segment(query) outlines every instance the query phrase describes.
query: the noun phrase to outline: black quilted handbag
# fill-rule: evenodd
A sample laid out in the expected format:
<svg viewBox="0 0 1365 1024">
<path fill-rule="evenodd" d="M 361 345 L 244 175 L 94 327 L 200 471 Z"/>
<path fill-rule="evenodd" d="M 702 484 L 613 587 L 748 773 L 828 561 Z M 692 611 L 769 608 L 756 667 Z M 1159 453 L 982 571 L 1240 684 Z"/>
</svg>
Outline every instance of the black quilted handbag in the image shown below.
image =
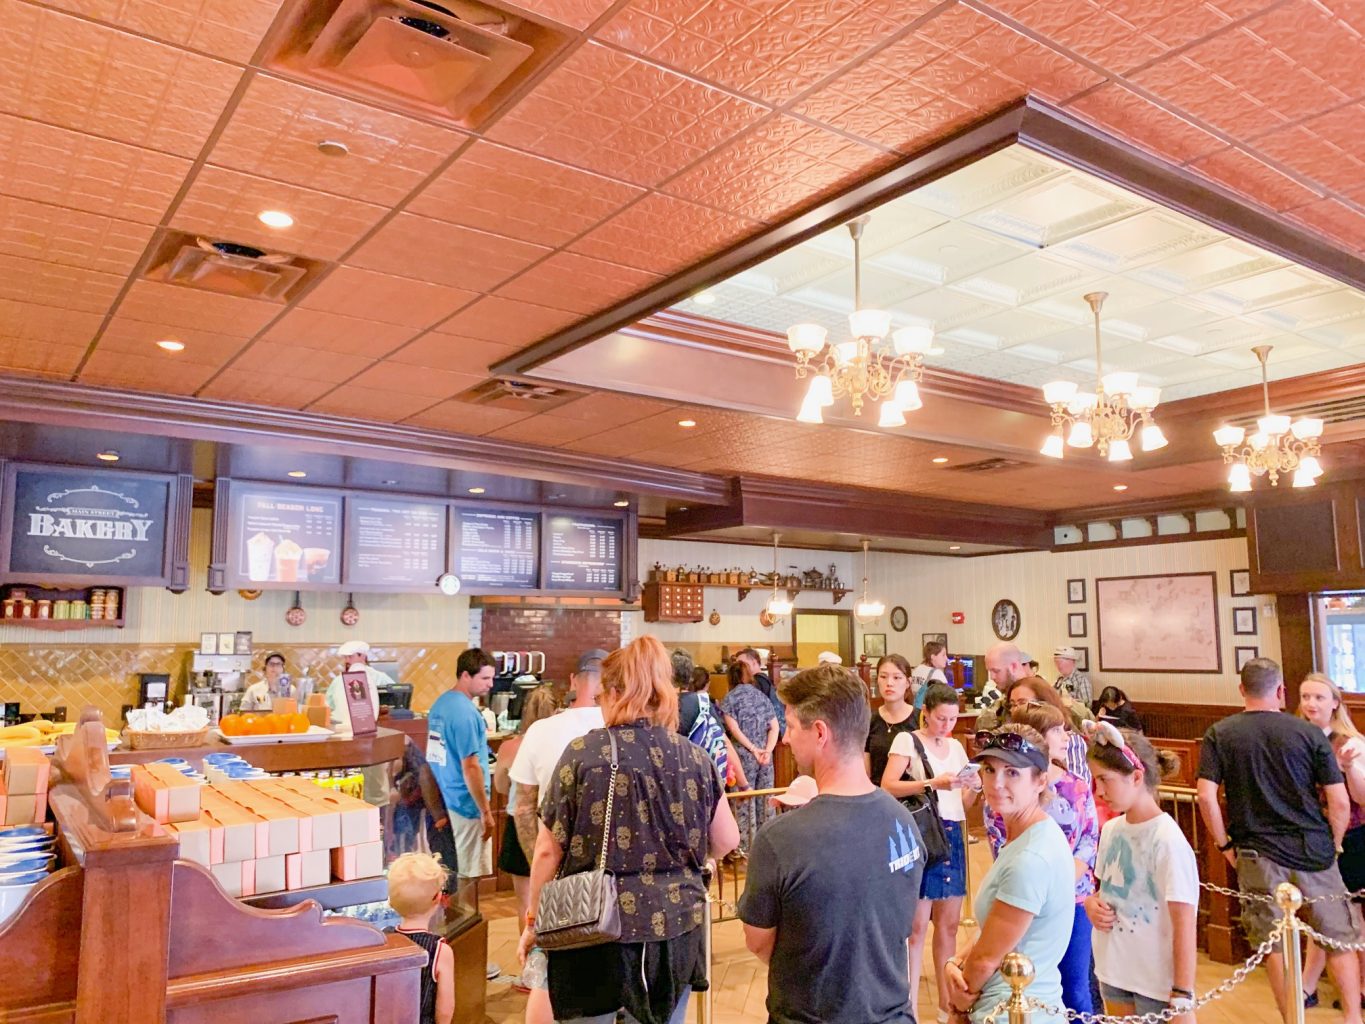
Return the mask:
<svg viewBox="0 0 1365 1024">
<path fill-rule="evenodd" d="M 566 876 L 558 876 L 545 884 L 541 891 L 535 924 L 537 945 L 548 950 L 569 950 L 619 941 L 621 930 L 617 889 L 614 876 L 605 869 L 618 767 L 618 756 L 615 736 L 607 729 L 611 747 L 611 770 L 600 851 L 596 868 Z"/>
</svg>

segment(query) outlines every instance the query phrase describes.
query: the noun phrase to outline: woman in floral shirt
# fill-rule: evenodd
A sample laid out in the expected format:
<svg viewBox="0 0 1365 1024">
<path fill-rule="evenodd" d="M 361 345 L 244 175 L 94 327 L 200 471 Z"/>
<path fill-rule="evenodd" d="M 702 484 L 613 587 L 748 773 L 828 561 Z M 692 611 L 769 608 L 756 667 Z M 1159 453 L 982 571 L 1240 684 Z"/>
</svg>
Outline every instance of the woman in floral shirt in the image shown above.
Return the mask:
<svg viewBox="0 0 1365 1024">
<path fill-rule="evenodd" d="M 1046 812 L 1061 828 L 1071 847 L 1076 873 L 1075 894 L 1076 908 L 1071 940 L 1059 967 L 1062 978 L 1063 1000 L 1066 1008 L 1078 1012 L 1093 1012 L 1089 976 L 1091 956 L 1091 927 L 1084 909 L 1085 900 L 1094 890 L 1093 876 L 1099 837 L 1099 822 L 1090 782 L 1064 768 L 1069 738 L 1063 714 L 1049 703 L 1014 709 L 1011 713 L 1010 722 L 1028 725 L 1045 738 L 1051 763 L 1048 792 L 1044 794 Z M 985 815 L 986 827 L 993 856 L 997 856 L 1005 841 L 1004 819 L 988 806 Z"/>
</svg>

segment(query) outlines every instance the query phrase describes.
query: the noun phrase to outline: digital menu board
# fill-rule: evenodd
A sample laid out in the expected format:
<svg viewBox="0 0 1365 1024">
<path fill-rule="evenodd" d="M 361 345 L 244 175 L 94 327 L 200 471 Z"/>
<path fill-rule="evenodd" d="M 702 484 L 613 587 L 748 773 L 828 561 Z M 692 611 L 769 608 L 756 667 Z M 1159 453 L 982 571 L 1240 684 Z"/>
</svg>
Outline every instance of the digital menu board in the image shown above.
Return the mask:
<svg viewBox="0 0 1365 1024">
<path fill-rule="evenodd" d="M 539 540 L 540 514 L 532 512 L 508 511 L 475 511 L 460 509 L 457 518 L 458 529 L 456 574 L 466 587 L 492 589 L 536 589 L 539 583 Z"/>
<path fill-rule="evenodd" d="M 434 588 L 437 578 L 446 571 L 448 510 L 446 504 L 365 498 L 348 498 L 346 506 L 346 570 L 344 576 L 348 585 L 394 589 L 428 590 Z"/>
<path fill-rule="evenodd" d="M 567 514 L 547 515 L 548 545 L 546 589 L 553 590 L 591 591 L 613 592 L 622 590 L 622 557 L 624 534 L 624 521 L 618 518 L 600 518 Z"/>
<path fill-rule="evenodd" d="M 304 489 L 240 484 L 232 489 L 231 542 L 234 585 L 285 584 L 339 585 L 342 518 L 341 496 Z"/>
</svg>

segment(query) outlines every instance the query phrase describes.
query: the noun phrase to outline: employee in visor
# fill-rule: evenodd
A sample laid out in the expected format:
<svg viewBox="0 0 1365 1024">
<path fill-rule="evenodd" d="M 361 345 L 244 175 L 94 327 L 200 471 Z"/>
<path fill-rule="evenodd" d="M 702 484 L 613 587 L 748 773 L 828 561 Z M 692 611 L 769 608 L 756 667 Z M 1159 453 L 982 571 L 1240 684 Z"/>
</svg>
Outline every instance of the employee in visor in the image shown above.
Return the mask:
<svg viewBox="0 0 1365 1024">
<path fill-rule="evenodd" d="M 278 698 L 288 698 L 297 699 L 297 687 L 285 671 L 286 665 L 284 656 L 279 652 L 271 652 L 266 656 L 264 668 L 264 677 L 247 687 L 240 705 L 240 711 L 270 711 L 273 706 L 273 701 Z"/>
</svg>

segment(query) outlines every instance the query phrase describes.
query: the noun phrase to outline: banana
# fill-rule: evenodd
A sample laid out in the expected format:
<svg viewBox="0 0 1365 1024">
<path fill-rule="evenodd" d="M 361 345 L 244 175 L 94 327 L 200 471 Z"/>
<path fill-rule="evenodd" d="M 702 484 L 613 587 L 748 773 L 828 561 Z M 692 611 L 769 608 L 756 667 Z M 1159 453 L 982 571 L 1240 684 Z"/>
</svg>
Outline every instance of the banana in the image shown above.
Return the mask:
<svg viewBox="0 0 1365 1024">
<path fill-rule="evenodd" d="M 56 731 L 56 727 L 55 723 L 39 718 L 28 723 L 44 734 L 51 734 Z"/>
<path fill-rule="evenodd" d="M 0 740 L 24 738 L 37 738 L 43 734 L 31 724 L 22 724 L 0 728 Z"/>
<path fill-rule="evenodd" d="M 10 748 L 42 746 L 45 742 L 42 736 L 32 736 L 30 737 L 0 737 L 0 750 Z"/>
</svg>

